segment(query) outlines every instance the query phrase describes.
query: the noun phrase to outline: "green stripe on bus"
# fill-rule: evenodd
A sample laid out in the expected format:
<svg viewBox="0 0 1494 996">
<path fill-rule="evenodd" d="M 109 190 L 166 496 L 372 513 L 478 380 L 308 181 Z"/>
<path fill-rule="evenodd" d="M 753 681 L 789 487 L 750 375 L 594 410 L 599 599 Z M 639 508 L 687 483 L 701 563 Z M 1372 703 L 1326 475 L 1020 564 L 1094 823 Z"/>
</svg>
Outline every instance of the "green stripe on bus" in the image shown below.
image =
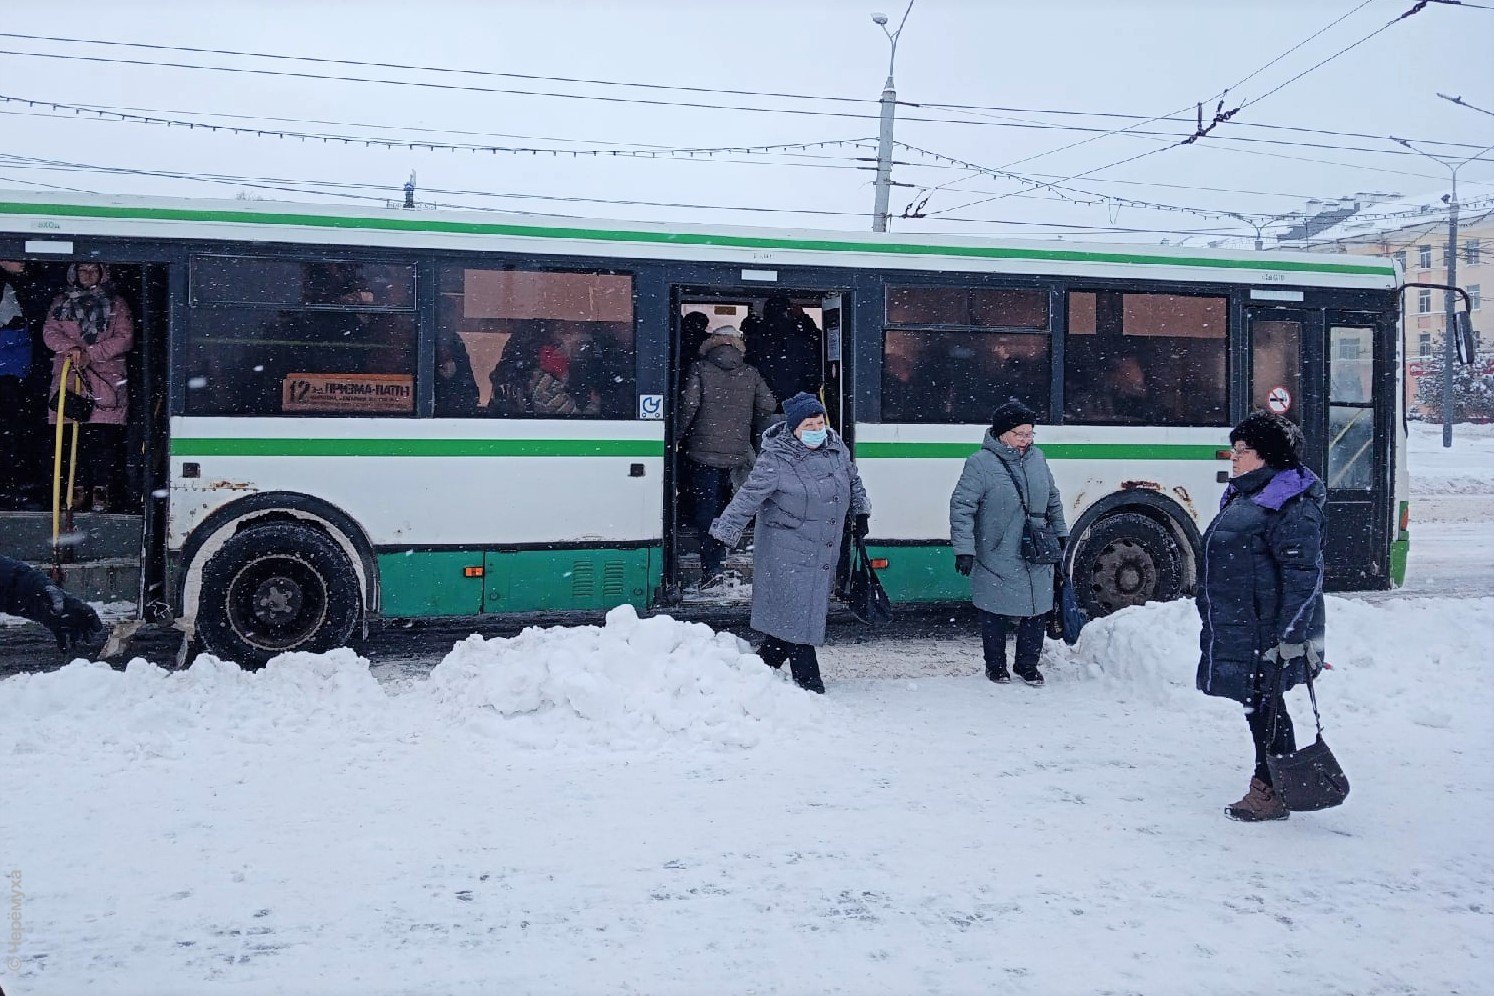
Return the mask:
<svg viewBox="0 0 1494 996">
<path fill-rule="evenodd" d="M 178 457 L 235 456 L 282 457 L 663 457 L 663 442 L 655 440 L 563 439 L 404 439 L 322 438 L 316 439 L 284 438 L 174 438 L 171 442 L 172 455 Z"/>
<path fill-rule="evenodd" d="M 1219 445 L 1193 444 L 1101 443 L 1040 444 L 1041 451 L 1050 459 L 1125 460 L 1215 460 L 1219 452 L 1227 450 L 1227 444 L 1222 441 Z M 966 459 L 980 448 L 979 444 L 919 442 L 863 442 L 856 445 L 856 458 L 861 459 L 873 458 L 890 459 Z"/>
<path fill-rule="evenodd" d="M 1313 273 L 1356 274 L 1394 277 L 1392 265 L 1371 263 L 1308 262 L 1262 258 L 1240 260 L 1161 256 L 1134 252 L 1113 252 L 983 246 L 932 245 L 698 233 L 680 233 L 595 229 L 406 218 L 341 217 L 298 213 L 138 207 L 107 205 L 35 204 L 0 203 L 0 214 L 151 220 L 312 227 L 338 229 L 483 235 L 759 249 L 776 249 L 1024 260 L 1155 265 Z"/>
</svg>

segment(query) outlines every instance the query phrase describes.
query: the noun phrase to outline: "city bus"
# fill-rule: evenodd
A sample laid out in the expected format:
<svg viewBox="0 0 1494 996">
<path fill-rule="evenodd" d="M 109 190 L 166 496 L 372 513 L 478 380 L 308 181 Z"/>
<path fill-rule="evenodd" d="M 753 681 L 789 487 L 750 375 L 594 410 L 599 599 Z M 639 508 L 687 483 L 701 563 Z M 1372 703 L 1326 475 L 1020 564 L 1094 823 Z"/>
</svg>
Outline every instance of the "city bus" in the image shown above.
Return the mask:
<svg viewBox="0 0 1494 996">
<path fill-rule="evenodd" d="M 1332 589 L 1386 588 L 1402 580 L 1409 545 L 1397 330 L 1401 276 L 1394 263 L 1361 257 L 883 234 L 584 221 L 424 210 L 13 193 L 0 195 L 0 260 L 32 305 L 21 320 L 38 335 L 30 401 L 3 414 L 12 443 L 45 455 L 0 497 L 0 549 L 49 567 L 89 598 L 132 602 L 143 621 L 175 624 L 198 646 L 250 666 L 285 651 L 341 646 L 381 619 L 669 607 L 694 597 L 695 537 L 683 504 L 675 402 L 697 346 L 686 315 L 746 328 L 748 356 L 796 356 L 852 451 L 873 503 L 868 548 L 894 604 L 966 600 L 969 582 L 953 570 L 947 499 L 999 403 L 1016 396 L 1041 413 L 1038 441 L 1052 464 L 1072 531 L 1063 568 L 1092 615 L 1191 593 L 1201 537 L 1228 480 L 1228 428 L 1254 408 L 1275 410 L 1303 426 L 1310 465 L 1328 484 L 1326 579 Z M 121 497 L 91 510 L 79 505 L 55 544 L 45 496 L 53 467 L 43 328 L 77 263 L 99 263 L 134 328 L 119 389 L 129 402 L 116 474 Z"/>
</svg>

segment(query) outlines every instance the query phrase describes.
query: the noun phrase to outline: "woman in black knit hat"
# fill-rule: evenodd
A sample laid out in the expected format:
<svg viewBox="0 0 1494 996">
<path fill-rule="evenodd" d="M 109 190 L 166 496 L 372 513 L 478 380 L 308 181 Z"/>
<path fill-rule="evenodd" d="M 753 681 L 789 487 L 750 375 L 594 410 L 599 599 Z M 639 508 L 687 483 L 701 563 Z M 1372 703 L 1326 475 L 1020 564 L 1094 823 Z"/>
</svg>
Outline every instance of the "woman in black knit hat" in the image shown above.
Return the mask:
<svg viewBox="0 0 1494 996">
<path fill-rule="evenodd" d="M 1303 437 L 1300 428 L 1280 415 L 1258 410 L 1231 430 L 1232 478 L 1222 498 L 1220 511 L 1203 536 L 1197 604 L 1202 623 L 1198 689 L 1243 703 L 1255 747 L 1255 767 L 1246 796 L 1225 810 L 1228 817 L 1244 821 L 1283 820 L 1290 814 L 1272 785 L 1266 757 L 1295 751 L 1293 729 L 1283 701 L 1284 692 L 1321 668 L 1324 628 L 1322 539 L 1326 488 L 1312 471 L 1302 466 Z"/>
<path fill-rule="evenodd" d="M 1045 680 L 1038 666 L 1043 643 L 1045 617 L 1054 607 L 1054 564 L 1028 562 L 1021 552 L 1026 519 L 1049 528 L 1062 544 L 1068 535 L 1060 494 L 1042 451 L 1033 444 L 1037 413 L 1015 398 L 997 408 L 980 450 L 967 459 L 950 501 L 951 540 L 957 572 L 970 578 L 972 600 L 980 614 L 986 678 L 1001 685 L 1011 682 L 1006 647 L 1008 632 L 1016 631 L 1016 658 L 1012 669 L 1027 685 L 1042 686 Z"/>
</svg>

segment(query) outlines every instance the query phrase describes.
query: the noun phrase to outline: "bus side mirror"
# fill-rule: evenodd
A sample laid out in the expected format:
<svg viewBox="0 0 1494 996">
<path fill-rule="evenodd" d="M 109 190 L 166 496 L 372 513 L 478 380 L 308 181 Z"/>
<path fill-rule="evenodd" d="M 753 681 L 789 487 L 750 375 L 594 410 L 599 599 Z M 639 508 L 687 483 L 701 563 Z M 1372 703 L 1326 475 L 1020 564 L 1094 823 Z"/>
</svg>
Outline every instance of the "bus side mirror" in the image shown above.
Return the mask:
<svg viewBox="0 0 1494 996">
<path fill-rule="evenodd" d="M 1455 312 L 1456 346 L 1460 361 L 1467 366 L 1474 363 L 1476 356 L 1478 342 L 1477 335 L 1473 329 L 1469 313 L 1465 311 Z"/>
</svg>

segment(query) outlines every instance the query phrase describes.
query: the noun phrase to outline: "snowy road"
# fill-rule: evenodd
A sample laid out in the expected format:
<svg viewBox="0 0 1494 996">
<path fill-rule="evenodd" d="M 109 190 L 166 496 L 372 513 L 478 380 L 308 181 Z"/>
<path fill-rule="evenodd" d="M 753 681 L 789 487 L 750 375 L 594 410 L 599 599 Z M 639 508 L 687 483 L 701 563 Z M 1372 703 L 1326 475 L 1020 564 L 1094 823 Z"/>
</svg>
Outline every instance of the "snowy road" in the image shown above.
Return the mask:
<svg viewBox="0 0 1494 996">
<path fill-rule="evenodd" d="M 975 641 L 903 642 L 829 654 L 830 695 L 758 709 L 756 746 L 725 746 L 749 727 L 717 718 L 635 749 L 636 717 L 604 711 L 588 719 L 561 705 L 502 721 L 487 709 L 433 710 L 418 678 L 390 672 L 381 691 L 347 665 L 242 675 L 203 668 L 180 675 L 81 668 L 0 683 L 6 861 L 21 874 L 25 933 L 17 969 L 0 974 L 6 993 L 774 993 L 1427 993 L 1483 991 L 1494 952 L 1494 734 L 1488 664 L 1494 644 L 1494 600 L 1402 599 L 1380 605 L 1331 600 L 1332 673 L 1322 688 L 1331 740 L 1355 783 L 1348 806 L 1264 827 L 1229 823 L 1219 811 L 1245 788 L 1249 743 L 1237 708 L 1191 691 L 1196 621 L 1187 602 L 1128 611 L 1091 627 L 1075 651 L 1049 645 L 1048 688 L 994 687 L 976 676 Z M 461 708 L 531 692 L 504 681 L 462 685 Z M 883 674 L 962 674 L 899 680 L 851 677 L 878 657 Z M 667 725 L 693 708 L 690 695 L 659 715 Z M 736 685 L 713 686 L 713 710 Z"/>
</svg>

